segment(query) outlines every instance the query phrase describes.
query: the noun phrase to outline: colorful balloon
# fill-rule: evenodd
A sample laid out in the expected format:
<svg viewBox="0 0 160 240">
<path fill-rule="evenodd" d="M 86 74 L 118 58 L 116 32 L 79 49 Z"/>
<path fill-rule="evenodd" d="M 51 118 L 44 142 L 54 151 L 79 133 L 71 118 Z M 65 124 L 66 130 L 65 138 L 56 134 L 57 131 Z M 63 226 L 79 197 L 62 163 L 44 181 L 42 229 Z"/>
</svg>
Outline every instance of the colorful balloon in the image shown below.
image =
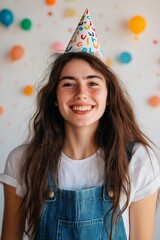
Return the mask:
<svg viewBox="0 0 160 240">
<path fill-rule="evenodd" d="M 10 51 L 10 57 L 12 61 L 15 61 L 21 59 L 24 55 L 25 51 L 23 47 L 19 45 L 15 45 L 17 46 L 12 47 Z"/>
<path fill-rule="evenodd" d="M 29 95 L 28 96 L 33 94 L 33 86 L 29 85 L 27 85 L 23 88 L 23 92 L 25 95 Z"/>
<path fill-rule="evenodd" d="M 46 2 L 48 5 L 52 5 L 56 4 L 56 0 L 46 0 Z"/>
<path fill-rule="evenodd" d="M 122 52 L 119 56 L 118 58 L 120 62 L 124 64 L 128 64 L 132 59 L 132 55 L 128 52 Z"/>
<path fill-rule="evenodd" d="M 11 11 L 12 10 L 6 9 L 4 9 L 0 11 L 0 20 L 2 24 L 6 27 L 9 27 L 12 23 L 14 19 L 14 15 L 13 14 Z"/>
<path fill-rule="evenodd" d="M 30 19 L 26 18 L 27 19 L 23 19 L 20 23 L 21 28 L 24 30 L 30 30 L 32 26 L 32 23 Z"/>
<path fill-rule="evenodd" d="M 4 112 L 4 109 L 0 104 L 0 114 L 1 116 Z"/>
<path fill-rule="evenodd" d="M 135 16 L 131 18 L 129 22 L 129 28 L 134 34 L 138 34 L 144 31 L 146 27 L 146 20 L 141 16 Z"/>
<path fill-rule="evenodd" d="M 63 50 L 64 50 L 64 46 L 63 46 L 62 42 L 58 41 L 56 41 L 52 44 L 52 48 L 55 52 L 59 52 Z"/>
<path fill-rule="evenodd" d="M 160 97 L 156 96 L 153 96 L 148 99 L 148 103 L 153 107 L 155 107 L 160 106 Z"/>
</svg>

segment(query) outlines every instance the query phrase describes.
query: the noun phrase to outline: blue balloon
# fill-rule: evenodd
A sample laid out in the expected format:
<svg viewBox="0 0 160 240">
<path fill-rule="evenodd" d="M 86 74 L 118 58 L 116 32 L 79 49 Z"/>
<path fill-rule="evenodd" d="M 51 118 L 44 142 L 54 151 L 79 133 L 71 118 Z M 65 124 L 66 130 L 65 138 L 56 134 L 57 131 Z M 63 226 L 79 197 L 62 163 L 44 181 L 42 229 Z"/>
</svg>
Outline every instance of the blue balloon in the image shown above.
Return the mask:
<svg viewBox="0 0 160 240">
<path fill-rule="evenodd" d="M 12 23 L 14 19 L 14 16 L 12 12 L 8 9 L 4 9 L 0 11 L 0 20 L 3 25 L 7 27 L 9 27 Z"/>
<path fill-rule="evenodd" d="M 132 59 L 132 55 L 128 52 L 122 52 L 119 56 L 119 60 L 120 62 L 125 64 L 129 63 Z"/>
</svg>

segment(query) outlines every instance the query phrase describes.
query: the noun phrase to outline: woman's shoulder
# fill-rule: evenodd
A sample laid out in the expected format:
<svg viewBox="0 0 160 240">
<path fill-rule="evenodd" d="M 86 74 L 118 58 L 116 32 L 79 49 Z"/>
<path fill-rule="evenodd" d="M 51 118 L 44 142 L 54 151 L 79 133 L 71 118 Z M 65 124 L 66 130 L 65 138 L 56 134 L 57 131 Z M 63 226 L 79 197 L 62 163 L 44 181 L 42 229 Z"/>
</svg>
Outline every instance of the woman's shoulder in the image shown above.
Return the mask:
<svg viewBox="0 0 160 240">
<path fill-rule="evenodd" d="M 8 157 L 14 157 L 12 156 L 16 157 L 14 156 L 19 156 L 23 154 L 26 149 L 27 145 L 28 144 L 24 144 L 20 145 L 12 149 L 9 154 Z"/>
<path fill-rule="evenodd" d="M 144 145 L 140 143 L 135 143 L 133 148 L 131 161 L 131 165 L 145 165 L 146 167 L 150 167 L 159 166 L 159 164 L 156 156 L 155 153 L 151 147 Z"/>
<path fill-rule="evenodd" d="M 22 158 L 27 146 L 27 144 L 22 144 L 24 145 L 20 145 L 11 150 L 11 151 L 8 156 L 6 163 L 5 170 L 5 172 L 12 171 L 13 169 L 15 170 L 20 165 Z"/>
<path fill-rule="evenodd" d="M 153 150 L 149 147 L 139 143 L 136 143 L 133 149 L 132 156 L 129 167 L 130 178 L 131 182 L 131 188 L 133 196 L 134 196 L 133 201 L 136 201 L 141 199 L 144 197 L 148 196 L 155 191 L 160 187 L 160 168 L 158 160 Z"/>
</svg>

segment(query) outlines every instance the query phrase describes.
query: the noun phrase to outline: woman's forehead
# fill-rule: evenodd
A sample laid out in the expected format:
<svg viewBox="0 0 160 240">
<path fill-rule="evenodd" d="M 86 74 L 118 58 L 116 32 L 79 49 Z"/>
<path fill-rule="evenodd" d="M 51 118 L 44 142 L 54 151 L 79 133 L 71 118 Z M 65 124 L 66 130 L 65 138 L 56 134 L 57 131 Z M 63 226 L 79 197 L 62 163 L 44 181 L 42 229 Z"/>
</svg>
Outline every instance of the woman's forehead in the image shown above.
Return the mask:
<svg viewBox="0 0 160 240">
<path fill-rule="evenodd" d="M 102 74 L 102 73 L 85 60 L 81 59 L 72 59 L 64 65 L 61 71 L 61 72 L 60 76 L 61 75 L 68 73 L 76 74 L 77 73 L 84 73 L 84 75 L 88 75 L 88 73 L 97 73 Z"/>
</svg>

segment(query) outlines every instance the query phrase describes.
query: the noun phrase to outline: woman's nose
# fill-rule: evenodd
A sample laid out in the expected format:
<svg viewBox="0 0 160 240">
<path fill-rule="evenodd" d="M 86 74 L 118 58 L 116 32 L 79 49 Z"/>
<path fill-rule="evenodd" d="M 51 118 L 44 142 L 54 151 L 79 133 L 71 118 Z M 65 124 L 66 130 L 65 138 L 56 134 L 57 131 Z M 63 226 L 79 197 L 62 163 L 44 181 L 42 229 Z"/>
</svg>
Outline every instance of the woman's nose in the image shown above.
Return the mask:
<svg viewBox="0 0 160 240">
<path fill-rule="evenodd" d="M 77 90 L 75 97 L 75 99 L 82 100 L 88 99 L 87 98 L 87 92 L 84 86 L 79 86 L 79 88 Z"/>
</svg>

